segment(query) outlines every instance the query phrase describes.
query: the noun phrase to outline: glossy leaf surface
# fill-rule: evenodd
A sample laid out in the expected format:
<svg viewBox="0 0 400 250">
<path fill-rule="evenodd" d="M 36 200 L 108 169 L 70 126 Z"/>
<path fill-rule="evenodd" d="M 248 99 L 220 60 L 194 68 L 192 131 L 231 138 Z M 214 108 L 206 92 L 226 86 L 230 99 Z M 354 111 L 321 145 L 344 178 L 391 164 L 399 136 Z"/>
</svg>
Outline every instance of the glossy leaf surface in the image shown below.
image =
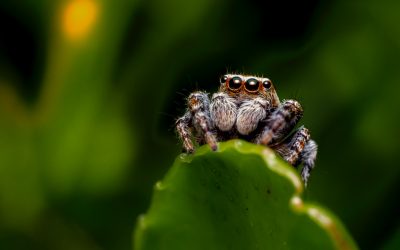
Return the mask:
<svg viewBox="0 0 400 250">
<path fill-rule="evenodd" d="M 345 249 L 356 249 L 355 244 L 339 220 L 329 212 L 317 205 L 306 203 L 301 197 L 304 187 L 295 169 L 284 162 L 270 149 L 238 140 L 220 143 L 218 152 L 211 152 L 208 146 L 203 146 L 193 155 L 183 154 L 179 156 L 163 181 L 156 183 L 152 204 L 147 214 L 140 217 L 135 233 L 135 250 L 157 249 Z"/>
</svg>

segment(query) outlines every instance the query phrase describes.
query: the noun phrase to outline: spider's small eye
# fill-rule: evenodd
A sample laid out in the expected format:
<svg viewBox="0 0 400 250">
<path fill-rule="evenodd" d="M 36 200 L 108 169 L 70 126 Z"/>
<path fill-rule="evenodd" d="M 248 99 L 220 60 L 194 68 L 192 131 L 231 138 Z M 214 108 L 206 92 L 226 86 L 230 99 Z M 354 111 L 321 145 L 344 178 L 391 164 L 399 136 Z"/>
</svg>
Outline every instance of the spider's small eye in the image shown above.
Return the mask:
<svg viewBox="0 0 400 250">
<path fill-rule="evenodd" d="M 242 83 L 242 79 L 240 77 L 236 76 L 232 78 L 229 82 L 229 88 L 233 90 L 236 90 L 240 88 Z"/>
<path fill-rule="evenodd" d="M 264 88 L 267 89 L 271 88 L 272 84 L 273 83 L 269 80 L 265 80 L 263 83 Z"/>
<path fill-rule="evenodd" d="M 259 88 L 260 83 L 259 82 L 258 80 L 254 78 L 251 78 L 247 80 L 245 84 L 245 89 L 251 92 L 257 91 Z"/>
<path fill-rule="evenodd" d="M 228 78 L 228 77 L 229 76 L 225 75 L 220 78 L 220 82 L 221 84 L 226 82 Z"/>
</svg>

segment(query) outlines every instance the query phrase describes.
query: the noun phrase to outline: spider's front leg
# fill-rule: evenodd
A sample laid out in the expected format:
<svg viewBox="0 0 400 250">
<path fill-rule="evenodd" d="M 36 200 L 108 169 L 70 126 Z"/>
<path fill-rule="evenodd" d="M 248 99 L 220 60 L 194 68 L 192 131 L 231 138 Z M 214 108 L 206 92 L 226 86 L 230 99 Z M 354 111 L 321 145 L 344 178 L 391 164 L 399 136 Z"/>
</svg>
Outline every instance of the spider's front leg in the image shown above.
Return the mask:
<svg viewBox="0 0 400 250">
<path fill-rule="evenodd" d="M 301 176 L 306 186 L 307 186 L 308 178 L 309 180 L 311 170 L 315 167 L 314 166 L 317 154 L 318 147 L 315 141 L 311 140 L 309 140 L 301 154 L 300 158 L 297 164 L 299 164 L 303 163 L 303 167 L 301 172 Z"/>
<path fill-rule="evenodd" d="M 217 141 L 215 135 L 213 131 L 214 125 L 211 119 L 210 112 L 210 102 L 207 93 L 202 92 L 198 91 L 193 93 L 189 95 L 188 100 L 188 108 L 192 116 L 192 123 L 197 133 L 197 139 L 200 145 L 206 143 L 210 146 L 213 151 L 217 151 Z"/>
<path fill-rule="evenodd" d="M 290 164 L 295 166 L 299 159 L 300 155 L 304 149 L 306 144 L 309 141 L 310 137 L 309 131 L 303 126 L 302 126 L 294 132 L 294 133 L 289 136 L 283 141 L 277 144 L 270 146 L 279 154 Z"/>
<path fill-rule="evenodd" d="M 176 128 L 179 136 L 183 142 L 183 146 L 185 151 L 189 153 L 194 152 L 194 148 L 192 140 L 191 127 L 193 127 L 196 133 L 196 138 L 200 145 L 205 143 L 209 144 L 212 150 L 217 150 L 217 142 L 215 136 L 213 132 L 213 124 L 211 119 L 209 110 L 210 102 L 207 93 L 202 92 L 198 91 L 200 92 L 195 92 L 189 95 L 187 102 L 188 109 L 184 116 L 178 119 L 176 123 Z"/>
<path fill-rule="evenodd" d="M 181 118 L 177 119 L 176 124 L 175 122 L 176 130 L 183 144 L 183 150 L 188 153 L 193 153 L 194 151 L 194 146 L 192 140 L 192 135 L 190 129 L 192 117 L 191 113 L 188 110 Z"/>
<path fill-rule="evenodd" d="M 306 186 L 312 169 L 313 169 L 317 153 L 317 144 L 312 140 L 310 140 L 310 134 L 308 129 L 302 126 L 289 136 L 283 141 L 277 144 L 270 146 L 290 164 L 296 167 L 303 163 L 303 167 L 301 172 L 301 176 L 303 181 Z"/>
<path fill-rule="evenodd" d="M 259 144 L 270 145 L 280 141 L 287 136 L 297 123 L 303 115 L 303 111 L 301 106 L 298 101 L 292 100 L 286 100 L 271 114 L 266 122 L 266 125 L 260 135 L 256 138 L 255 142 Z"/>
<path fill-rule="evenodd" d="M 317 153 L 317 144 L 312 140 L 310 140 L 309 130 L 302 126 L 291 135 L 287 137 L 287 136 L 301 118 L 303 113 L 303 111 L 299 103 L 294 100 L 287 100 L 282 103 L 270 116 L 267 121 L 264 129 L 256 140 L 257 143 L 269 145 L 274 149 L 290 164 L 294 166 L 297 166 L 303 163 L 303 167 L 301 172 L 301 176 L 306 186 L 307 184 L 310 173 L 313 168 Z"/>
</svg>

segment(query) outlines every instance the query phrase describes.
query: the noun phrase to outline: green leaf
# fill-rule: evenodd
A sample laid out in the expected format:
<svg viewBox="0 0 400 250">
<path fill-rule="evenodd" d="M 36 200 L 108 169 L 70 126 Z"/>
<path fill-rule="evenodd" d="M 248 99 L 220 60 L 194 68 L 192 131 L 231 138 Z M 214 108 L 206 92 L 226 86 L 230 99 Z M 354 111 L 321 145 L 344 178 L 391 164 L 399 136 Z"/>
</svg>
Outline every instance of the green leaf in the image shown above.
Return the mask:
<svg viewBox="0 0 400 250">
<path fill-rule="evenodd" d="M 183 154 L 179 156 L 163 181 L 156 183 L 151 206 L 147 214 L 140 217 L 135 232 L 134 246 L 136 250 L 159 249 L 305 249 L 358 249 L 340 221 L 331 213 L 317 205 L 304 202 L 301 197 L 304 187 L 295 169 L 276 156 L 271 149 L 239 140 L 220 143 L 218 152 L 211 152 L 208 146 L 201 146 L 194 155 Z"/>
</svg>

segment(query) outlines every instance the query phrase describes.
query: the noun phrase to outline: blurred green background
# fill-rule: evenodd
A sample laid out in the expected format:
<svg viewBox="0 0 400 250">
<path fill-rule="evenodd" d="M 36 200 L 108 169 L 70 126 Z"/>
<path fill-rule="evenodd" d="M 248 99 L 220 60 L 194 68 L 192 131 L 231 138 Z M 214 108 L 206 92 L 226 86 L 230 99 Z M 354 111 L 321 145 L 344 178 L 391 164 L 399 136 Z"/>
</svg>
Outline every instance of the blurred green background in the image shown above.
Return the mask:
<svg viewBox="0 0 400 250">
<path fill-rule="evenodd" d="M 306 112 L 302 121 L 311 131 L 312 136 L 319 144 L 319 157 L 305 198 L 323 204 L 340 217 L 362 249 L 400 249 L 399 161 L 400 113 L 397 101 L 400 94 L 400 1 L 279 1 L 151 0 L 115 1 L 95 0 L 72 0 L 60 1 L 39 0 L 35 1 L 0 1 L 0 249 L 131 249 L 132 233 L 137 216 L 148 208 L 153 184 L 162 177 L 180 151 L 180 145 L 173 130 L 174 120 L 184 112 L 185 98 L 192 90 L 217 91 L 219 75 L 230 72 L 264 75 L 272 79 L 281 98 L 295 98 L 301 102 Z"/>
</svg>

